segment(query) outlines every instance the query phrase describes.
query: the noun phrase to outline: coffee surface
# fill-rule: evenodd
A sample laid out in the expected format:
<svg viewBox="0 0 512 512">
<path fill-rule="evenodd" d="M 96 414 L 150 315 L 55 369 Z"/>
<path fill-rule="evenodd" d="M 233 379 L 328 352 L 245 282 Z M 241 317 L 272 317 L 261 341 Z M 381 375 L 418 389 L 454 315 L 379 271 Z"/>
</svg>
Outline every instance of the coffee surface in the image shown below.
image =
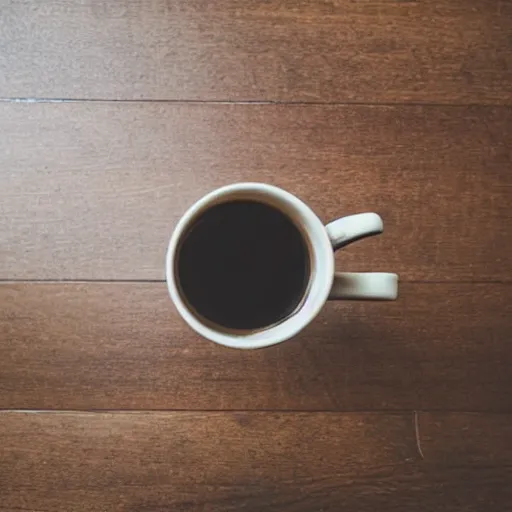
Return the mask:
<svg viewBox="0 0 512 512">
<path fill-rule="evenodd" d="M 271 206 L 253 201 L 233 201 L 212 207 L 197 218 L 185 236 L 178 251 L 177 270 L 182 293 L 189 304 L 195 311 L 208 320 L 225 328 L 242 329 L 258 329 L 274 324 L 287 317 L 300 303 L 307 288 L 309 273 L 309 259 L 307 246 L 301 233 L 294 223 L 281 211 Z"/>
</svg>

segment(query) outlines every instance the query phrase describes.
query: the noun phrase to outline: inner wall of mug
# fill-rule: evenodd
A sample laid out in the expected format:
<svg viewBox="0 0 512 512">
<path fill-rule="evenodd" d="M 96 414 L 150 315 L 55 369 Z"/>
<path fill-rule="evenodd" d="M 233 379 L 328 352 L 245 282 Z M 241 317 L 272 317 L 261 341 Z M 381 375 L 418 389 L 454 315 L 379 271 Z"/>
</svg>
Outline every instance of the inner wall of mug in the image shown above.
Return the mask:
<svg viewBox="0 0 512 512">
<path fill-rule="evenodd" d="M 307 233 L 294 210 L 272 196 L 258 192 L 242 191 L 225 196 L 204 206 L 188 221 L 188 228 L 183 231 L 177 246 L 174 259 L 174 274 L 178 291 L 182 300 L 186 305 L 191 313 L 203 324 L 219 332 L 241 336 L 269 329 L 285 321 L 301 309 L 309 292 L 311 281 L 315 273 L 315 261 L 313 254 L 312 245 Z M 183 246 L 183 242 L 192 226 L 213 207 L 240 201 L 248 201 L 255 202 L 269 206 L 283 213 L 293 224 L 300 234 L 304 243 L 308 261 L 306 281 L 302 293 L 293 309 L 274 322 L 265 325 L 257 328 L 234 328 L 217 323 L 205 317 L 194 307 L 184 291 L 180 279 L 180 272 L 178 266 L 180 259 L 180 253 Z"/>
<path fill-rule="evenodd" d="M 167 256 L 167 279 L 170 295 L 183 318 L 200 334 L 218 343 L 237 348 L 257 348 L 271 345 L 292 337 L 313 319 L 326 301 L 332 285 L 334 269 L 334 260 L 332 248 L 323 224 L 307 205 L 293 195 L 277 187 L 255 183 L 247 183 L 227 186 L 208 194 L 189 209 L 178 224 L 169 244 Z M 268 205 L 281 211 L 293 222 L 303 237 L 308 253 L 310 270 L 308 283 L 302 298 L 293 312 L 275 323 L 259 329 L 248 330 L 227 328 L 208 321 L 191 307 L 180 285 L 176 268 L 178 252 L 182 241 L 195 220 L 213 206 L 240 200 L 255 201 Z"/>
</svg>

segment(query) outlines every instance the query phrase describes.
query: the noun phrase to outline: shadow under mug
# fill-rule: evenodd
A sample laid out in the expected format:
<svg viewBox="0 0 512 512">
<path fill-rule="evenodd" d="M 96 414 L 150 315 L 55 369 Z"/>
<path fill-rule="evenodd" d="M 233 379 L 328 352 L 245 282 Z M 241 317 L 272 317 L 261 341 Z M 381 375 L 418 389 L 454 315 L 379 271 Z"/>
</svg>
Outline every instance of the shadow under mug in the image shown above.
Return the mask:
<svg viewBox="0 0 512 512">
<path fill-rule="evenodd" d="M 274 345 L 294 336 L 312 321 L 328 299 L 393 300 L 397 298 L 398 276 L 392 273 L 368 273 L 334 272 L 334 251 L 360 239 L 382 233 L 383 225 L 381 218 L 375 213 L 363 213 L 338 219 L 325 226 L 311 209 L 293 194 L 274 186 L 260 183 L 238 183 L 217 189 L 197 201 L 180 219 L 170 239 L 166 260 L 166 279 L 171 298 L 183 319 L 199 334 L 212 341 L 232 348 L 253 349 Z M 274 208 L 285 214 L 301 232 L 309 251 L 308 285 L 300 302 L 293 312 L 278 322 L 256 329 L 242 330 L 232 329 L 207 321 L 190 306 L 181 286 L 177 263 L 181 245 L 196 220 L 216 206 L 237 201 L 247 201 L 264 204 Z"/>
</svg>

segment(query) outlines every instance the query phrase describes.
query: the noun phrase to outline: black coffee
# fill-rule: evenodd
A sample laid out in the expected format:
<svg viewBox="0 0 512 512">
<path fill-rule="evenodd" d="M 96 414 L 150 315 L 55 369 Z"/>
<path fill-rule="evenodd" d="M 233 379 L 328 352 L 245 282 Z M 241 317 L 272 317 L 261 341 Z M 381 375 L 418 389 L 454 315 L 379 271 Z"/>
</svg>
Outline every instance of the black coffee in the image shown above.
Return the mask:
<svg viewBox="0 0 512 512">
<path fill-rule="evenodd" d="M 309 275 L 309 259 L 307 246 L 299 230 L 291 220 L 278 209 L 262 203 L 251 201 L 233 201 L 212 207 L 196 219 L 182 242 L 178 253 L 177 270 L 183 295 L 193 309 L 208 320 L 226 328 L 243 329 L 256 329 L 274 324 L 293 312 L 305 294 Z"/>
</svg>

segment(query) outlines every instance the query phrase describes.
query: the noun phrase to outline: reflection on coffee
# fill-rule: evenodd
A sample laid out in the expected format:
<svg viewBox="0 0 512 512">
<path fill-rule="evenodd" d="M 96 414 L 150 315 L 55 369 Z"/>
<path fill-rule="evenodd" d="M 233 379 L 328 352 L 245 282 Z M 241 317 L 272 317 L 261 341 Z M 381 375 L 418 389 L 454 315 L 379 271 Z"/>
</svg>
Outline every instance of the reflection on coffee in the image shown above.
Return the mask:
<svg viewBox="0 0 512 512">
<path fill-rule="evenodd" d="M 260 329 L 278 322 L 290 315 L 300 303 L 307 289 L 309 274 L 309 257 L 307 245 L 299 229 L 282 211 L 261 202 L 239 200 L 216 205 L 197 217 L 184 236 L 178 251 L 177 270 L 182 295 L 191 308 L 204 318 L 224 328 L 239 329 Z"/>
</svg>

